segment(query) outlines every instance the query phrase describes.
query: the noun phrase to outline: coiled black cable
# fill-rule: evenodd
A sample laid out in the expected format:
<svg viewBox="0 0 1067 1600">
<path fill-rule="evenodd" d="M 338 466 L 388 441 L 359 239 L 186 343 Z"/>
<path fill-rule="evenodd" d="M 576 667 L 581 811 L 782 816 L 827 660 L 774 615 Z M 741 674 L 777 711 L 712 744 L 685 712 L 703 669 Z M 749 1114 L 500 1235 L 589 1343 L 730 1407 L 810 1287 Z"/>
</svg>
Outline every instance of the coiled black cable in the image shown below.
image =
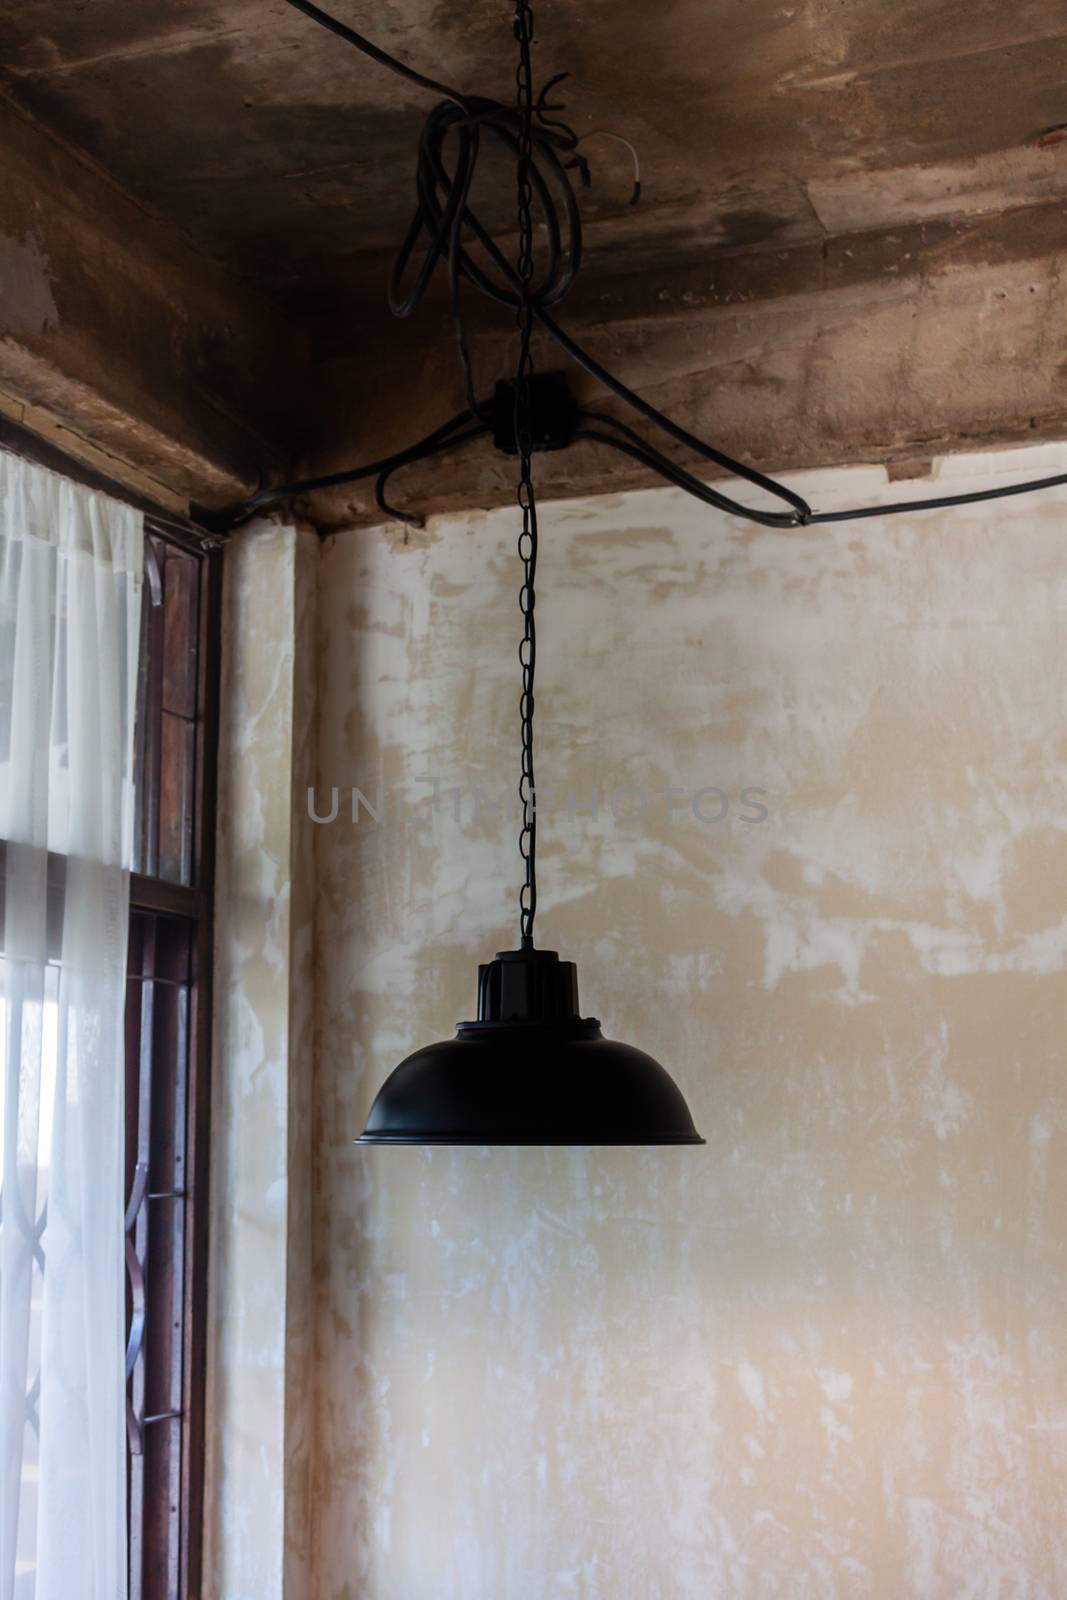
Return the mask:
<svg viewBox="0 0 1067 1600">
<path fill-rule="evenodd" d="M 463 281 L 497 304 L 514 310 L 524 303 L 524 290 L 516 270 L 481 223 L 470 202 L 483 133 L 494 136 L 518 162 L 520 129 L 516 107 L 463 93 L 406 65 L 310 0 L 286 0 L 289 5 L 415 86 L 441 97 L 427 117 L 420 137 L 416 173 L 416 209 L 393 266 L 388 301 L 395 316 L 408 317 L 417 309 L 440 262 L 445 262 L 468 408 L 407 449 L 369 465 L 263 489 L 240 506 L 219 514 L 197 510 L 197 520 L 212 531 L 228 530 L 286 498 L 375 477 L 378 509 L 411 523 L 420 519 L 390 507 L 383 494 L 387 480 L 400 468 L 487 433 L 488 405 L 477 400 L 459 300 Z M 768 527 L 789 528 L 994 500 L 1067 484 L 1067 473 L 994 489 L 829 512 L 815 512 L 797 492 L 689 433 L 603 367 L 558 324 L 550 311 L 564 299 L 582 263 L 581 216 L 569 172 L 576 169 L 585 185 L 590 173 L 574 129 L 549 113 L 562 109 L 547 102 L 547 95 L 567 74 L 558 74 L 545 85 L 535 105 L 528 179 L 544 230 L 543 265 L 538 282 L 529 286 L 525 299 L 542 328 L 572 360 L 632 410 L 695 455 L 752 484 L 790 509 L 776 510 L 746 505 L 707 486 L 617 419 L 602 413 L 583 413 L 600 426 L 578 430 L 573 436 L 617 450 L 712 507 Z M 408 287 L 404 281 L 421 246 L 422 253 Z M 456 141 L 450 162 L 444 152 L 450 140 Z M 633 199 L 640 193 L 639 171 Z"/>
</svg>

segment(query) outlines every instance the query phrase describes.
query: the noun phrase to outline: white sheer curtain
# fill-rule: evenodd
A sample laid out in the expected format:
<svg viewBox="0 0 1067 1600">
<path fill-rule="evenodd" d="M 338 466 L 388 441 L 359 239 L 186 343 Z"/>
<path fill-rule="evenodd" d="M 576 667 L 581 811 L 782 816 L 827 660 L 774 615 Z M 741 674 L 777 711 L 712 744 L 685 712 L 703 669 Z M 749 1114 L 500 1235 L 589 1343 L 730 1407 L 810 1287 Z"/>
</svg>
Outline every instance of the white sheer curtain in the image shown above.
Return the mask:
<svg viewBox="0 0 1067 1600">
<path fill-rule="evenodd" d="M 0 454 L 0 831 L 5 857 L 0 979 L 0 1600 L 122 1600 L 126 1593 L 124 1407 L 123 1146 L 123 1017 L 132 813 L 132 740 L 138 653 L 143 536 L 141 514 L 4 452 Z"/>
</svg>

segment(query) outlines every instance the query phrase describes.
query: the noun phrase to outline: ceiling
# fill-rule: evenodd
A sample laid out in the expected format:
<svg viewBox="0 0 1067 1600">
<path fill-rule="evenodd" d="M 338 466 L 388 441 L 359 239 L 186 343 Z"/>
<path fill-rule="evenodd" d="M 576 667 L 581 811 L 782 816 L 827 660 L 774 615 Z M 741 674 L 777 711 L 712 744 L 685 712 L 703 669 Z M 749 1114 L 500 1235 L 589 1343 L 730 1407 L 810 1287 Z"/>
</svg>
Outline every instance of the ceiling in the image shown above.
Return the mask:
<svg viewBox="0 0 1067 1600">
<path fill-rule="evenodd" d="M 566 69 L 567 117 L 580 133 L 602 128 L 628 138 L 641 154 L 643 199 L 631 210 L 629 154 L 607 139 L 588 143 L 596 182 L 581 199 L 592 247 L 610 251 L 624 237 L 636 261 L 787 243 L 947 210 L 978 187 L 986 210 L 1012 205 L 1022 187 L 1063 186 L 1067 154 L 1048 167 L 1049 129 L 1067 121 L 1067 6 L 1054 0 L 735 0 L 539 0 L 535 68 L 539 81 Z M 415 145 L 430 99 L 275 0 L 11 0 L 0 16 L 0 61 L 9 94 L 209 256 L 296 311 L 331 303 L 369 275 L 376 284 L 411 215 Z M 406 0 L 370 6 L 363 0 L 331 0 L 335 12 L 413 65 L 468 91 L 511 99 L 514 44 L 505 0 Z M 480 209 L 488 221 L 511 227 L 513 176 L 488 162 L 481 173 Z"/>
<path fill-rule="evenodd" d="M 536 0 L 535 83 L 567 71 L 564 117 L 585 138 L 594 184 L 580 193 L 587 263 L 564 308 L 564 326 L 587 352 L 692 432 L 772 473 L 823 463 L 875 461 L 910 470 L 949 450 L 1063 435 L 1067 425 L 1067 4 L 1052 0 Z M 385 275 L 413 215 L 417 140 L 433 99 L 276 0 L 0 0 L 0 161 L 6 178 L 0 228 L 0 415 L 143 475 L 182 504 L 232 505 L 261 484 L 322 476 L 392 455 L 460 409 L 464 391 L 442 284 L 408 323 L 386 312 Z M 408 64 L 469 94 L 513 100 L 515 57 L 509 0 L 325 0 L 328 8 Z M 398 491 L 416 508 L 490 506 L 514 497 L 512 460 L 482 439 L 405 469 Z M 648 481 L 643 467 L 587 440 L 540 457 L 539 494 L 597 493 Z M 514 319 L 472 291 L 463 301 L 478 394 L 515 369 Z M 509 254 L 515 252 L 515 172 L 484 139 L 472 204 Z M 300 504 L 321 529 L 381 519 L 372 481 L 318 492 Z M 541 335 L 534 361 L 564 367 L 581 404 L 618 405 Z M 631 142 L 641 156 L 642 200 L 631 207 L 631 156 L 604 131 Z"/>
</svg>

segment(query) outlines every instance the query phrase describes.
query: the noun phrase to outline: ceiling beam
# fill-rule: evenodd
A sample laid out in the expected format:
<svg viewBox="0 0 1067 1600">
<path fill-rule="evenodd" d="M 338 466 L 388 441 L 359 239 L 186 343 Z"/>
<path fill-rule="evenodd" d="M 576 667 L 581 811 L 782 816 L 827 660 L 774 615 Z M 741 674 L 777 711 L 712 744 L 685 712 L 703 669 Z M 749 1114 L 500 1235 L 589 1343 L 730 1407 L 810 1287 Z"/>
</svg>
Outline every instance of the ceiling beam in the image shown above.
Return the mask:
<svg viewBox="0 0 1067 1600">
<path fill-rule="evenodd" d="M 1059 202 L 1010 212 L 854 234 L 786 249 L 739 252 L 634 272 L 610 271 L 591 260 L 559 320 L 599 361 L 685 428 L 766 472 L 859 462 L 910 464 L 944 452 L 1067 436 L 1067 214 Z M 301 463 L 309 474 L 325 473 L 402 449 L 464 404 L 447 311 L 439 304 L 425 306 L 421 322 L 393 323 L 383 311 L 332 329 L 330 361 L 321 363 L 316 387 L 323 399 L 315 449 Z M 514 463 L 484 442 L 400 471 L 389 485 L 392 503 L 421 513 L 505 504 L 514 497 Z M 582 445 L 537 457 L 536 474 L 542 499 L 631 488 L 652 481 L 630 461 L 594 446 Z M 481 393 L 513 368 L 515 339 L 506 314 L 490 322 L 472 305 L 470 338 Z M 312 519 L 325 529 L 380 520 L 370 483 L 319 494 L 307 503 Z M 585 374 L 570 368 L 581 401 L 626 416 Z M 568 367 L 567 359 L 542 337 L 535 352 L 539 369 Z M 659 437 L 668 454 L 700 471 L 697 461 Z M 652 438 L 647 424 L 630 416 L 639 430 Z"/>
<path fill-rule="evenodd" d="M 293 397 L 308 373 L 307 350 L 298 335 L 256 294 L 203 257 L 87 162 L 0 98 L 0 162 L 4 171 L 4 205 L 0 225 L 0 412 L 34 429 L 48 426 L 73 455 L 84 449 L 109 460 L 112 476 L 156 482 L 161 500 L 228 502 L 241 497 L 264 474 L 284 472 L 294 445 Z"/>
</svg>

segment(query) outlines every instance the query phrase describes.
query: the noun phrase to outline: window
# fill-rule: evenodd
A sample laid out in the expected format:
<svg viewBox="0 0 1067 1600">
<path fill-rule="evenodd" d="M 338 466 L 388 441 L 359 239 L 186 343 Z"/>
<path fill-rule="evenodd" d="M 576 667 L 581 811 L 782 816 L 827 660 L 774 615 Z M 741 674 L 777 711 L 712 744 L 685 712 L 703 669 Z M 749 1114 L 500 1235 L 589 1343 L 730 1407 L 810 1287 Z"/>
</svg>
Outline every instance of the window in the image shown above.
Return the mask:
<svg viewBox="0 0 1067 1600">
<path fill-rule="evenodd" d="M 203 1474 L 210 1011 L 221 553 L 161 527 L 148 512 L 145 529 L 145 576 L 137 657 L 135 869 L 131 874 L 125 1021 L 126 1430 L 130 1600 L 188 1600 L 199 1593 Z M 40 1124 L 24 1184 L 12 1182 L 2 1210 L 31 1242 L 28 1309 L 31 1334 L 41 1326 L 47 1207 L 52 1161 L 52 1106 L 61 1051 L 57 1035 L 62 944 L 70 886 L 67 858 L 50 850 L 46 860 L 45 962 L 37 989 L 19 997 L 29 1031 L 15 1029 L 0 996 L 0 1064 L 9 1066 L 7 1045 L 28 1042 L 40 1076 L 30 1075 L 22 1114 Z M 21 1463 L 19 1529 L 26 1528 L 26 1548 L 14 1551 L 15 1573 L 33 1583 L 37 1518 L 36 1468 L 41 1380 L 32 1365 L 40 1342 L 30 1337 Z M 113 485 L 0 423 L 0 440 L 9 460 L 28 460 L 85 486 L 114 494 Z M 0 617 L 1 707 L 13 707 L 17 584 L 8 584 L 7 608 Z M 12 849 L 0 838 L 0 944 L 6 928 Z M 11 729 L 0 724 L 0 761 L 7 760 Z M 22 553 L 17 547 L 8 568 L 17 575 Z M 4 1150 L 15 1136 L 5 1130 Z"/>
<path fill-rule="evenodd" d="M 137 798 L 135 868 L 132 878 L 126 1014 L 127 1441 L 130 1600 L 180 1600 L 199 1591 L 203 1467 L 211 950 L 220 557 L 161 533 L 147 530 L 135 743 Z"/>
</svg>

